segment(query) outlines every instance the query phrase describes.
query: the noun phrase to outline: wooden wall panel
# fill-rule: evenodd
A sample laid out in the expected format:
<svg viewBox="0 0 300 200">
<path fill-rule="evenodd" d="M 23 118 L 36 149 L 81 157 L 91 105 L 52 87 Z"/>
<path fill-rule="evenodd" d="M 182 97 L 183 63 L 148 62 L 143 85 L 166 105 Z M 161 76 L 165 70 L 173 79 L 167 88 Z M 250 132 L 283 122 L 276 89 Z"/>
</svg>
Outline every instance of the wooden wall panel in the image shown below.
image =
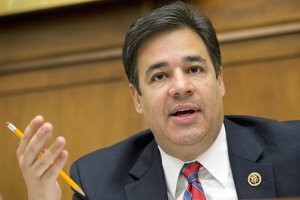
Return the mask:
<svg viewBox="0 0 300 200">
<path fill-rule="evenodd" d="M 226 90 L 226 94 L 224 100 L 226 114 L 237 114 L 252 115 L 277 119 L 280 120 L 291 120 L 300 118 L 300 106 L 299 108 L 300 96 L 299 88 L 300 82 L 299 70 L 300 56 L 293 58 L 268 60 L 266 61 L 233 66 L 224 67 L 224 77 Z"/>
<path fill-rule="evenodd" d="M 222 32 L 236 30 L 258 27 L 269 25 L 279 24 L 291 22 L 298 21 L 300 20 L 300 14 L 299 10 L 300 4 L 298 0 L 246 0 L 242 1 L 238 0 L 215 0 L 193 1 L 192 2 L 204 11 L 212 20 L 218 32 Z"/>
<path fill-rule="evenodd" d="M 18 73 L 14 74 L 12 73 L 8 73 L 0 75 L 1 78 L 0 83 L 0 95 L 3 96 L 17 93 L 22 93 L 30 91 L 35 91 L 55 89 L 57 88 L 87 84 L 94 82 L 105 82 L 113 81 L 119 79 L 125 79 L 125 76 L 123 74 L 123 70 L 121 61 L 119 60 L 112 60 L 99 62 L 80 64 L 73 64 L 72 66 L 62 67 L 56 67 L 37 70 L 31 70 Z"/>
<path fill-rule="evenodd" d="M 121 1 L 109 3 L 97 3 L 75 8 L 52 10 L 15 16 L 0 18 L 0 123 L 10 120 L 23 130 L 31 118 L 37 114 L 41 114 L 54 125 L 54 136 L 63 135 L 67 140 L 67 149 L 70 153 L 69 160 L 64 170 L 69 171 L 70 164 L 79 157 L 93 150 L 110 145 L 127 137 L 147 126 L 143 120 L 135 111 L 128 91 L 127 82 L 123 72 L 121 60 L 121 48 L 125 31 L 132 21 L 155 6 L 167 1 Z M 225 85 L 226 87 L 225 114 L 243 114 L 256 115 L 280 119 L 294 119 L 300 117 L 297 105 L 300 99 L 299 86 L 300 24 L 299 5 L 298 0 L 253 0 L 249 1 L 227 0 L 214 0 L 204 1 L 193 0 L 188 2 L 192 2 L 206 11 L 216 26 L 222 49 Z M 0 126 L 0 158 L 0 191 L 6 199 L 25 199 L 26 189 L 17 164 L 15 153 L 19 141 L 4 126 Z M 72 193 L 68 186 L 62 182 L 64 199 L 70 199 Z"/>
<path fill-rule="evenodd" d="M 298 86 L 300 83 L 299 78 L 300 70 L 299 66 L 300 62 L 299 58 L 300 54 L 300 14 L 296 11 L 300 6 L 299 1 L 291 0 L 286 1 L 280 0 L 265 0 L 243 1 L 243 3 L 236 0 L 221 1 L 219 0 L 213 0 L 199 3 L 211 18 L 217 30 L 221 45 L 224 73 L 225 85 L 227 89 L 225 100 L 225 114 L 245 114 L 262 116 L 281 120 L 292 119 L 299 119 L 300 115 L 296 102 L 299 101 L 299 91 Z"/>
<path fill-rule="evenodd" d="M 300 83 L 300 70 L 299 66 L 300 62 L 300 33 L 298 32 L 292 32 L 294 33 L 265 37 L 221 43 L 221 47 L 223 55 L 223 62 L 225 85 L 227 89 L 225 100 L 225 114 L 240 114 L 255 115 L 278 119 L 279 120 L 296 119 L 300 119 L 300 114 L 297 103 L 300 99 L 299 87 Z"/>
<path fill-rule="evenodd" d="M 294 57 L 298 57 L 300 52 L 300 45 L 300 28 L 299 32 L 288 34 L 284 34 L 280 35 L 255 38 L 245 40 L 241 40 L 221 43 L 221 47 L 223 63 L 224 66 L 234 66 L 238 64 L 240 65 L 244 63 L 252 62 L 258 62 L 268 60 L 274 60 L 290 58 Z"/>
<path fill-rule="evenodd" d="M 13 16 L 9 16 L 0 20 L 0 43 L 2 47 L 0 50 L 0 55 L 5 55 L 0 57 L 0 65 L 7 65 L 11 63 L 22 62 L 35 59 L 48 57 L 55 57 L 70 53 L 75 54 L 82 54 L 88 51 L 105 49 L 113 47 L 122 47 L 123 39 L 129 25 L 139 16 L 144 12 L 143 3 L 129 2 L 124 3 L 103 5 L 102 3 L 72 9 L 59 11 L 53 10 L 46 13 L 34 13 L 17 17 Z"/>
</svg>

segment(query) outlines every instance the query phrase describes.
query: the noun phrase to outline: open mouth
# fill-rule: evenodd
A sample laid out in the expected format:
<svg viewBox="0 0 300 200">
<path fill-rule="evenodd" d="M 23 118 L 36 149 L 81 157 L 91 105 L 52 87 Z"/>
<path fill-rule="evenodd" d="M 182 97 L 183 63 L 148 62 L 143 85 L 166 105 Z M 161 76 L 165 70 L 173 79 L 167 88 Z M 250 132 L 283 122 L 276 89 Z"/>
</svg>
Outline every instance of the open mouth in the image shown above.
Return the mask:
<svg viewBox="0 0 300 200">
<path fill-rule="evenodd" d="M 189 109 L 185 109 L 183 110 L 179 110 L 173 113 L 171 113 L 171 116 L 180 117 L 184 117 L 194 114 L 194 113 L 200 111 L 198 110 Z"/>
</svg>

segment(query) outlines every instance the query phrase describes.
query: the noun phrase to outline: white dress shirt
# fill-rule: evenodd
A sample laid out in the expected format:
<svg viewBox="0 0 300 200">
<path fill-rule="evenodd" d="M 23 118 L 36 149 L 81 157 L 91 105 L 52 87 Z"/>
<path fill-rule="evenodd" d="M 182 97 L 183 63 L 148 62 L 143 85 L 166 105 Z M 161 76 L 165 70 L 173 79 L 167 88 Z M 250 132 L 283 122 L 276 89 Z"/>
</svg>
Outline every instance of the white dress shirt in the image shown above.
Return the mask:
<svg viewBox="0 0 300 200">
<path fill-rule="evenodd" d="M 196 159 L 200 163 L 204 166 L 199 171 L 199 179 L 201 183 L 205 193 L 207 200 L 238 200 L 230 166 L 227 144 L 225 128 L 223 123 L 219 134 L 215 141 L 210 148 Z M 178 159 L 167 154 L 159 147 L 161 155 L 162 161 L 162 165 L 164 170 L 168 196 L 168 200 L 182 200 L 184 192 L 188 183 L 184 176 L 180 174 L 180 170 L 185 162 Z"/>
</svg>

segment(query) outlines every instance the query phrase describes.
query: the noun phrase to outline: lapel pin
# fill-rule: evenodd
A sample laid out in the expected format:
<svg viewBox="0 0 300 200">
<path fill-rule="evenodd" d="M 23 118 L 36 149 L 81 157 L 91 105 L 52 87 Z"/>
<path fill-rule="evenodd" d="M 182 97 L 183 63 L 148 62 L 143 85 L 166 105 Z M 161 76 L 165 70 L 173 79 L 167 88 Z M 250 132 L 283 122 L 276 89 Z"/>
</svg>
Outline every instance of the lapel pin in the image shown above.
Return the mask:
<svg viewBox="0 0 300 200">
<path fill-rule="evenodd" d="M 262 180 L 262 179 L 261 175 L 257 172 L 253 172 L 251 173 L 250 173 L 248 177 L 248 181 L 249 185 L 254 186 L 252 187 L 256 187 L 259 186 Z"/>
</svg>

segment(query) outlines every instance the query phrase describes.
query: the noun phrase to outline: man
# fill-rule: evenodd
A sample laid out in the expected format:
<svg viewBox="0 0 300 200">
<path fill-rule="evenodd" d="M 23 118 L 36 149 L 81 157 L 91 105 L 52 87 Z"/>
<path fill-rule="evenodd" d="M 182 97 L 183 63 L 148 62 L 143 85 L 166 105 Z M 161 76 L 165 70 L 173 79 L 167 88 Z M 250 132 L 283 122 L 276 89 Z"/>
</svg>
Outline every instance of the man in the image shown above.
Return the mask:
<svg viewBox="0 0 300 200">
<path fill-rule="evenodd" d="M 157 200 L 190 199 L 198 195 L 200 199 L 242 199 L 288 197 L 300 195 L 300 121 L 282 122 L 253 117 L 233 116 L 223 116 L 223 97 L 225 93 L 220 51 L 214 29 L 209 20 L 184 3 L 176 2 L 158 9 L 139 19 L 132 25 L 127 33 L 123 50 L 123 61 L 136 111 L 144 116 L 150 128 L 110 147 L 88 154 L 74 163 L 71 169 L 71 175 L 84 191 L 86 198 L 75 192 L 72 199 L 107 200 L 113 199 L 122 200 L 153 199 Z M 67 153 L 64 149 L 65 140 L 61 137 L 57 138 L 42 157 L 35 158 L 51 136 L 52 128 L 51 123 L 45 123 L 41 116 L 37 116 L 28 126 L 18 149 L 18 158 L 28 189 L 29 200 L 61 199 L 61 192 L 56 180 L 67 158 Z M 185 177 L 195 176 L 192 182 Z M 185 175 L 194 168 L 193 175 Z"/>
</svg>

